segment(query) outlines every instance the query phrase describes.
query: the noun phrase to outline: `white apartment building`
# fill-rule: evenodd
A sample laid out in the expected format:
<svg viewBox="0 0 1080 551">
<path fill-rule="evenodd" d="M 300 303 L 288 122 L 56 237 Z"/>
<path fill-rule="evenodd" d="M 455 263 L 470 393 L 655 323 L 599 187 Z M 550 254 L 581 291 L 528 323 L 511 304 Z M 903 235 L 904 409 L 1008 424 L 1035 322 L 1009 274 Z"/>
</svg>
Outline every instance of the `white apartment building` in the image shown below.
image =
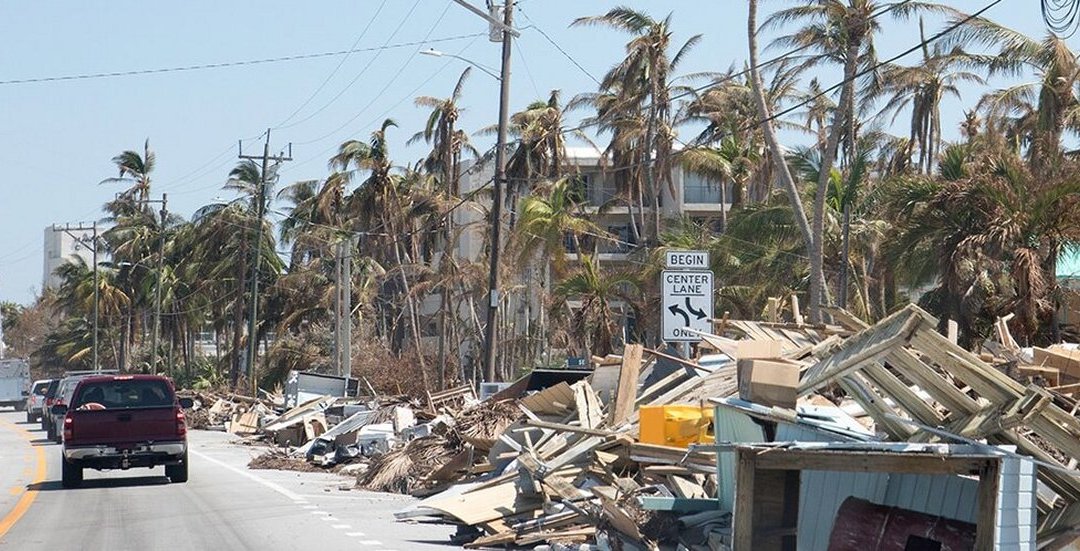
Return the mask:
<svg viewBox="0 0 1080 551">
<path fill-rule="evenodd" d="M 55 275 L 55 270 L 62 265 L 69 262 L 75 262 L 77 258 L 81 258 L 87 266 L 92 266 L 93 260 L 93 252 L 90 246 L 93 238 L 93 231 L 89 229 L 84 230 L 55 228 L 51 226 L 44 229 L 44 257 L 42 281 L 42 289 L 57 289 L 62 281 Z"/>
</svg>

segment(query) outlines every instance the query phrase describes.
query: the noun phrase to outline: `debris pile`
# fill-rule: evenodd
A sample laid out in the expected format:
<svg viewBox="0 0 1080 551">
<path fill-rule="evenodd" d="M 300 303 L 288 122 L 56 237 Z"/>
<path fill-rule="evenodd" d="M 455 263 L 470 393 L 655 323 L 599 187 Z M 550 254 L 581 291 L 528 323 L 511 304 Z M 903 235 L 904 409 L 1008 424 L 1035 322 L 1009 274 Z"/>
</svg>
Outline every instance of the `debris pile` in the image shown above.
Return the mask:
<svg viewBox="0 0 1080 551">
<path fill-rule="evenodd" d="M 972 353 L 936 331 L 938 320 L 912 305 L 870 326 L 841 309 L 829 311 L 835 325 L 715 319 L 713 333 L 702 333 L 696 360 L 628 344 L 621 355 L 593 359 L 593 370 L 537 370 L 481 403 L 468 386 L 430 394 L 422 401 L 391 397 L 362 401 L 321 395 L 287 410 L 271 402 L 234 396 L 199 397 L 214 405 L 189 419 L 271 441 L 278 447 L 253 461 L 252 468 L 322 468 L 355 463 L 358 488 L 411 494 L 422 499 L 396 515 L 401 520 L 446 522 L 459 526 L 453 542 L 472 548 L 548 546 L 553 549 L 870 549 L 861 527 L 881 516 L 909 519 L 880 528 L 901 540 L 914 535 L 950 549 L 945 539 L 921 530 L 919 523 L 958 527 L 950 533 L 978 548 L 1032 549 L 1068 545 L 1080 532 L 1080 403 L 1072 395 L 1080 386 L 1080 353 L 1068 345 L 1027 351 L 1010 342 L 1006 320 L 999 324 L 999 342 Z M 842 540 L 850 547 L 830 547 Z"/>
</svg>

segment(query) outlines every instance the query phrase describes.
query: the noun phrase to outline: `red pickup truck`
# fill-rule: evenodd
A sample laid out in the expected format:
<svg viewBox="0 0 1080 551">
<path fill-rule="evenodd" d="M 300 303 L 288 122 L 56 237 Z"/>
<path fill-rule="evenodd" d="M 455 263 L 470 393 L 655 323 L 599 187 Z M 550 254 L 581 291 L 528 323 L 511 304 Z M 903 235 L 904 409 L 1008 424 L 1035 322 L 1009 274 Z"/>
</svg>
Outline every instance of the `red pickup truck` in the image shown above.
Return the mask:
<svg viewBox="0 0 1080 551">
<path fill-rule="evenodd" d="M 174 483 L 186 482 L 188 478 L 188 460 L 185 417 L 182 408 L 191 406 L 190 399 L 177 399 L 171 381 L 163 376 L 151 375 L 105 375 L 85 378 L 78 383 L 69 405 L 53 405 L 53 413 L 63 416 L 62 485 L 66 488 L 77 487 L 82 481 L 84 468 L 126 470 L 133 467 L 165 466 L 165 474 Z"/>
</svg>

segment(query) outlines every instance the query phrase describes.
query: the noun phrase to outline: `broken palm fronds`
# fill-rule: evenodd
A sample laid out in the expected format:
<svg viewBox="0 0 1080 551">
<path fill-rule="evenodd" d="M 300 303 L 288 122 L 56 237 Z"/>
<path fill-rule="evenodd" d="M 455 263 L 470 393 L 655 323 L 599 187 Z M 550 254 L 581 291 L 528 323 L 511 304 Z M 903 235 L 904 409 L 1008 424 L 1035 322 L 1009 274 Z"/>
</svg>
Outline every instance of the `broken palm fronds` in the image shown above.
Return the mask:
<svg viewBox="0 0 1080 551">
<path fill-rule="evenodd" d="M 447 463 L 464 449 L 465 443 L 451 430 L 444 433 L 417 438 L 373 459 L 368 470 L 358 478 L 358 486 L 369 490 L 399 493 L 410 493 L 425 486 L 426 476 L 434 472 Z"/>
<path fill-rule="evenodd" d="M 248 464 L 248 468 L 253 469 L 266 469 L 285 470 L 307 472 L 326 472 L 327 470 L 308 462 L 301 458 L 290 457 L 288 453 L 282 449 L 274 447 L 263 453 L 253 458 Z"/>
<path fill-rule="evenodd" d="M 462 439 L 485 451 L 493 445 L 508 427 L 524 415 L 514 400 L 493 402 L 484 402 L 464 410 L 455 416 L 454 430 L 459 434 Z"/>
<path fill-rule="evenodd" d="M 205 429 L 211 426 L 211 421 L 209 412 L 205 408 L 201 408 L 197 410 L 189 409 L 185 411 L 185 419 L 189 429 Z"/>
</svg>

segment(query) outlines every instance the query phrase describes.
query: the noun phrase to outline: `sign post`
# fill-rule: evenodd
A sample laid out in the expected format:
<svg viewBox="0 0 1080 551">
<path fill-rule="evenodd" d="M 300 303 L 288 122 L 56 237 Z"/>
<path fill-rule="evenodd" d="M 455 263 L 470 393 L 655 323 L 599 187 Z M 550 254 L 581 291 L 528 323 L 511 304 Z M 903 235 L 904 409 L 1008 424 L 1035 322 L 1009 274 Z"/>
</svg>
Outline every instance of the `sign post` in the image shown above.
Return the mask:
<svg viewBox="0 0 1080 551">
<path fill-rule="evenodd" d="M 660 284 L 662 297 L 662 326 L 663 340 L 669 342 L 701 342 L 701 337 L 696 331 L 710 333 L 713 314 L 713 274 L 709 267 L 709 257 L 707 251 L 667 251 L 665 260 L 668 269 L 662 272 Z"/>
</svg>

